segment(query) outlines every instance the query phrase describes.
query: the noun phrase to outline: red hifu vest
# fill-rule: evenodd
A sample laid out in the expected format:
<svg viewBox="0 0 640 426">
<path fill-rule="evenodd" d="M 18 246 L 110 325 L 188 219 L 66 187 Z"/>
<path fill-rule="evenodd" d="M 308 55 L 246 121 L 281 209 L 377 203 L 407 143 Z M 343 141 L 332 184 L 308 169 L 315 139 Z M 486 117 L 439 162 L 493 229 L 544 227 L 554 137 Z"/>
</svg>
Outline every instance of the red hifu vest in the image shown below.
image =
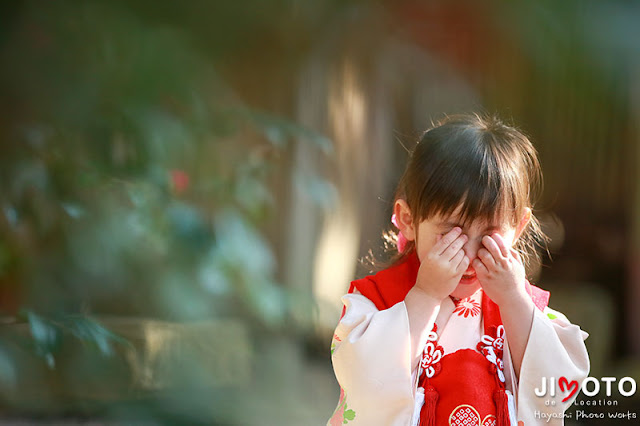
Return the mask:
<svg viewBox="0 0 640 426">
<path fill-rule="evenodd" d="M 425 402 L 420 413 L 421 425 L 446 426 L 507 426 L 509 422 L 504 376 L 498 369 L 502 368 L 502 352 L 504 332 L 498 306 L 483 294 L 482 301 L 482 310 L 484 325 L 484 335 L 476 350 L 470 349 L 463 349 L 441 357 L 436 352 L 443 352 L 436 340 L 428 341 L 423 359 L 421 364 L 424 368 L 419 379 L 419 384 L 425 391 Z M 358 291 L 373 302 L 379 310 L 387 309 L 404 300 L 408 292 L 415 284 L 420 263 L 414 250 L 404 261 L 378 273 L 352 282 L 349 292 Z M 548 305 L 549 293 L 526 282 L 527 290 L 537 308 L 542 310 Z"/>
</svg>

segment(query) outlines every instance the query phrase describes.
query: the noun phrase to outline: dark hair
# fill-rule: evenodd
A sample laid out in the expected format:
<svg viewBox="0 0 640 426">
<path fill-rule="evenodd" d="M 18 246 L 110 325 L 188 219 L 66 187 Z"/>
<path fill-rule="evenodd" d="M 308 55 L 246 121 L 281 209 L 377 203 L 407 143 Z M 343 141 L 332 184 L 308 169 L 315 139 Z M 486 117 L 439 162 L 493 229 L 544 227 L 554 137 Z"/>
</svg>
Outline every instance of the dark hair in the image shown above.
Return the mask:
<svg viewBox="0 0 640 426">
<path fill-rule="evenodd" d="M 542 188 L 542 174 L 536 150 L 526 136 L 515 128 L 505 124 L 495 116 L 450 115 L 425 132 L 410 155 L 409 161 L 397 188 L 394 200 L 404 199 L 411 210 L 414 225 L 439 214 L 450 215 L 461 205 L 460 219 L 463 224 L 480 218 L 491 222 L 508 220 L 515 228 L 528 206 L 531 210 Z M 547 239 L 533 214 L 531 220 L 514 246 L 527 262 L 530 256 L 537 256 L 536 246 L 545 247 Z M 400 261 L 415 249 L 415 242 L 409 242 L 404 250 L 393 259 L 392 264 Z M 397 242 L 397 233 L 388 231 L 384 238 L 389 242 Z"/>
</svg>

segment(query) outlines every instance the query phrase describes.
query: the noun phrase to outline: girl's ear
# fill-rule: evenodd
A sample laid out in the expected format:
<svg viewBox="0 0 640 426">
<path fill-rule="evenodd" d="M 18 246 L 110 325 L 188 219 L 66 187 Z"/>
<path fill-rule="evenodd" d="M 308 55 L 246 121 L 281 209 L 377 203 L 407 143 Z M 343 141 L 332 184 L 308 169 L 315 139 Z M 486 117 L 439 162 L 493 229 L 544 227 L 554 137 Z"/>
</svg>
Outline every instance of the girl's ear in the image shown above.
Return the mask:
<svg viewBox="0 0 640 426">
<path fill-rule="evenodd" d="M 532 216 L 532 210 L 528 207 L 526 207 L 523 215 L 516 229 L 515 235 L 514 238 L 514 243 L 519 238 L 526 227 L 530 221 Z"/>
<path fill-rule="evenodd" d="M 415 240 L 415 230 L 413 224 L 412 218 L 411 211 L 406 201 L 402 199 L 397 199 L 394 205 L 394 213 L 396 218 L 397 226 L 401 232 L 407 240 L 411 241 Z"/>
</svg>

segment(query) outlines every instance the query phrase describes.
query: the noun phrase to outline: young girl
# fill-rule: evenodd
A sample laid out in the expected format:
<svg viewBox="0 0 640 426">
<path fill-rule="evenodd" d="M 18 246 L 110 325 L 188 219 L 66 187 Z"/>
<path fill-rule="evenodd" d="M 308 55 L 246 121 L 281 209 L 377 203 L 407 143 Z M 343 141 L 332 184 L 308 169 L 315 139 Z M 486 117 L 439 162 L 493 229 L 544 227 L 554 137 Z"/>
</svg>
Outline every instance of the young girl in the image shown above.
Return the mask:
<svg viewBox="0 0 640 426">
<path fill-rule="evenodd" d="M 494 118 L 457 116 L 448 118 L 424 134 L 412 154 L 395 196 L 393 221 L 399 231 L 397 237 L 398 259 L 392 266 L 364 279 L 353 281 L 348 294 L 343 297 L 344 311 L 332 341 L 332 361 L 341 392 L 338 408 L 328 423 L 332 425 L 435 425 L 498 426 L 515 425 L 563 424 L 563 414 L 575 397 L 573 381 L 582 382 L 589 370 L 589 358 L 584 344 L 587 334 L 560 313 L 547 307 L 549 293 L 528 284 L 522 259 L 535 253 L 534 242 L 544 237 L 532 212 L 533 195 L 541 184 L 541 172 L 535 149 L 523 134 Z M 547 379 L 563 382 L 545 395 L 537 396 L 535 391 Z"/>
</svg>

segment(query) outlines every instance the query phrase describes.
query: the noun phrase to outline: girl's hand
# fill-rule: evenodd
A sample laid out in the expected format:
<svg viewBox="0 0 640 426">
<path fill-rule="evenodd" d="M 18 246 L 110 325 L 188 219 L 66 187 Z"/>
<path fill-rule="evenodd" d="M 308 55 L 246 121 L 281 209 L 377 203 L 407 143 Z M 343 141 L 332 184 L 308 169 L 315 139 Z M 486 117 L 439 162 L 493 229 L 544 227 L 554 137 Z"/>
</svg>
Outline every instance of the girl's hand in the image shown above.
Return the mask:
<svg viewBox="0 0 640 426">
<path fill-rule="evenodd" d="M 495 233 L 491 236 L 483 236 L 482 241 L 484 248 L 479 249 L 477 254 L 478 258 L 473 261 L 472 265 L 476 272 L 479 281 L 487 296 L 500 306 L 507 303 L 515 297 L 526 293 L 525 284 L 525 268 L 519 253 L 508 245 L 500 234 Z"/>
<path fill-rule="evenodd" d="M 461 228 L 455 227 L 436 242 L 422 260 L 420 266 L 415 287 L 421 290 L 439 303 L 453 292 L 469 264 L 469 260 L 462 248 L 469 238 L 462 233 Z"/>
</svg>

